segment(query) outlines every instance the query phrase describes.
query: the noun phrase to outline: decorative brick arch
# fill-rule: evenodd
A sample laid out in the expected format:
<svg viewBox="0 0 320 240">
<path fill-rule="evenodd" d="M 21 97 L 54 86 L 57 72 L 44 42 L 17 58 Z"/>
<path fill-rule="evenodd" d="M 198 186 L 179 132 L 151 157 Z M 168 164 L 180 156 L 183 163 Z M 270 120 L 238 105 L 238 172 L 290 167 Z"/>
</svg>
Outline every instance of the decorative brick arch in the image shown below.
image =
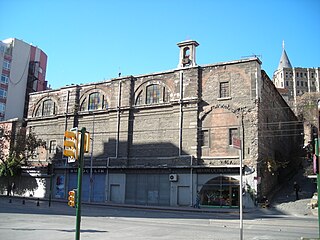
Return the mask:
<svg viewBox="0 0 320 240">
<path fill-rule="evenodd" d="M 223 109 L 228 110 L 232 113 L 233 113 L 239 118 L 241 115 L 241 111 L 245 109 L 246 108 L 235 108 L 237 109 L 231 108 L 229 104 L 217 104 L 215 105 L 211 105 L 203 107 L 203 111 L 199 114 L 199 120 L 204 120 L 208 114 L 214 110 L 215 109 L 219 109 L 219 108 Z"/>
<path fill-rule="evenodd" d="M 43 103 L 46 101 L 51 100 L 54 104 L 54 110 L 52 115 L 57 115 L 59 111 L 58 103 L 58 99 L 57 101 L 56 97 L 48 95 L 43 97 L 39 100 L 37 102 L 34 106 L 34 108 L 32 114 L 33 117 L 37 117 L 37 116 L 39 109 L 43 107 Z M 41 112 L 40 116 L 43 116 L 43 112 Z"/>
</svg>

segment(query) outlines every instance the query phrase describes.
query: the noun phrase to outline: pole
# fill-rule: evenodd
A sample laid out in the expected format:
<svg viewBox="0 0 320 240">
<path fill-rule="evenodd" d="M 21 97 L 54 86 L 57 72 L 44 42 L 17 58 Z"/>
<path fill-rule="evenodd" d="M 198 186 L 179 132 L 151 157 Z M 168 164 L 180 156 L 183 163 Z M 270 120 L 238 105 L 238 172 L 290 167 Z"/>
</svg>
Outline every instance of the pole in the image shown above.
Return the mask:
<svg viewBox="0 0 320 240">
<path fill-rule="evenodd" d="M 320 208 L 319 204 L 320 192 L 320 179 L 319 172 L 320 168 L 319 164 L 319 148 L 320 124 L 320 118 L 319 114 L 320 108 L 320 99 L 318 99 L 317 102 L 317 115 L 316 113 L 317 119 L 317 126 L 318 130 L 317 135 L 318 135 L 316 139 L 315 140 L 315 153 L 317 157 L 317 161 L 318 161 L 316 165 L 317 169 L 316 168 L 317 178 L 317 194 L 318 212 L 318 224 L 319 240 L 320 238 Z"/>
<path fill-rule="evenodd" d="M 80 239 L 80 233 L 81 213 L 81 203 L 82 183 L 83 167 L 84 147 L 84 142 L 86 130 L 87 129 L 83 127 L 81 130 L 81 135 L 80 150 L 80 154 L 78 168 L 78 184 L 77 193 L 76 212 L 76 234 L 75 239 L 78 240 Z"/>
<path fill-rule="evenodd" d="M 320 193 L 320 183 L 319 166 L 319 162 L 316 164 L 317 170 L 316 168 L 317 176 L 317 188 L 318 204 L 318 223 L 319 239 L 320 237 L 320 217 L 319 219 L 320 213 L 319 199 Z M 317 161 L 319 161 L 319 143 L 318 138 L 316 138 L 315 141 L 315 153 L 317 157 L 318 155 Z"/>
<path fill-rule="evenodd" d="M 244 143 L 244 138 L 243 119 L 243 112 L 241 108 L 241 120 L 240 125 L 241 123 L 241 127 L 240 134 L 241 132 L 240 139 L 240 147 L 239 151 L 240 169 L 240 177 L 239 192 L 240 198 L 239 196 L 240 202 L 239 200 L 240 208 L 240 240 L 244 239 L 243 238 L 243 190 L 242 192 L 243 186 L 243 177 L 242 170 L 243 154 L 242 156 L 243 151 L 242 151 Z"/>
<path fill-rule="evenodd" d="M 91 203 L 92 192 L 93 178 L 93 151 L 94 139 L 94 135 L 95 119 L 95 115 L 93 112 L 93 116 L 92 133 L 92 139 L 91 150 L 90 167 L 90 174 L 89 191 L 89 203 Z"/>
<path fill-rule="evenodd" d="M 49 207 L 51 207 L 52 195 L 52 189 L 53 179 L 53 175 L 51 172 L 50 177 L 50 189 L 49 198 L 49 202 L 48 203 Z"/>
<path fill-rule="evenodd" d="M 242 181 L 243 183 L 242 168 L 242 147 L 241 147 L 239 151 L 240 159 L 240 179 L 239 194 L 240 202 L 239 200 L 240 210 L 240 240 L 244 239 L 243 238 L 243 193 L 242 188 L 243 190 Z M 241 144 L 242 146 L 242 141 L 241 140 Z"/>
</svg>

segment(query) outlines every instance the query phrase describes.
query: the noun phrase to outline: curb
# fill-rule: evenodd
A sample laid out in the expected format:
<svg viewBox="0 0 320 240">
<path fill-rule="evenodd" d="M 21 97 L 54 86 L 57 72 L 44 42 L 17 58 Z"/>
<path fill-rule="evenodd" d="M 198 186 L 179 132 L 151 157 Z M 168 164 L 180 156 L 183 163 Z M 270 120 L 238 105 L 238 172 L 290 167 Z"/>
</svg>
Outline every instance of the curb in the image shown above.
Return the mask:
<svg viewBox="0 0 320 240">
<path fill-rule="evenodd" d="M 166 211 L 187 212 L 210 213 L 216 213 L 235 214 L 239 214 L 239 208 L 234 208 L 230 209 L 226 208 L 199 208 L 201 209 L 190 207 L 192 206 L 186 207 L 181 207 L 163 206 L 141 205 L 124 204 L 120 204 L 104 202 L 90 202 L 92 203 L 86 202 L 82 202 L 82 205 L 91 206 L 104 206 L 108 207 L 127 208 L 141 209 L 161 211 Z M 21 201 L 25 200 L 42 201 L 47 201 L 48 203 L 49 199 L 47 198 L 28 197 L 16 196 L 9 196 L 0 195 L 0 199 L 21 199 Z M 51 202 L 55 202 L 66 203 L 67 205 L 67 200 L 65 199 L 51 199 Z M 256 210 L 259 208 L 252 208 L 251 210 L 247 209 L 243 210 L 243 213 L 248 213 Z"/>
</svg>

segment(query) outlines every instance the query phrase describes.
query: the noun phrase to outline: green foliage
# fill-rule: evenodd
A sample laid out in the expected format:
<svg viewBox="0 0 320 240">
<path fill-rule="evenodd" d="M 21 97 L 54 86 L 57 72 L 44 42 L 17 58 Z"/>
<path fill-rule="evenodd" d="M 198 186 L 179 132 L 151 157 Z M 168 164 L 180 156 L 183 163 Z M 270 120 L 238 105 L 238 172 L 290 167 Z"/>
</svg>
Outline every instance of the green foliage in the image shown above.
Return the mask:
<svg viewBox="0 0 320 240">
<path fill-rule="evenodd" d="M 297 113 L 298 116 L 302 117 L 302 120 L 306 120 L 308 122 L 313 124 L 311 125 L 317 125 L 315 124 L 317 121 L 317 113 L 318 109 L 317 102 L 319 98 L 320 100 L 320 94 L 318 93 L 305 93 L 302 95 L 297 97 L 297 103 L 296 107 Z"/>
<path fill-rule="evenodd" d="M 5 161 L 0 164 L 0 176 L 8 177 L 12 177 L 16 175 L 20 172 L 21 166 L 22 166 L 21 163 L 18 158 L 17 158 L 13 155 L 9 155 L 6 159 Z"/>
<path fill-rule="evenodd" d="M 0 139 L 0 149 L 3 149 L 0 153 L 0 176 L 11 178 L 19 174 L 22 166 L 27 166 L 28 162 L 27 160 L 33 157 L 36 151 L 37 147 L 41 146 L 45 146 L 45 142 L 40 139 L 37 139 L 35 134 L 31 131 L 29 134 L 25 134 L 25 131 L 20 131 L 24 129 L 20 129 L 19 133 L 14 133 L 10 131 L 5 131 Z"/>
</svg>

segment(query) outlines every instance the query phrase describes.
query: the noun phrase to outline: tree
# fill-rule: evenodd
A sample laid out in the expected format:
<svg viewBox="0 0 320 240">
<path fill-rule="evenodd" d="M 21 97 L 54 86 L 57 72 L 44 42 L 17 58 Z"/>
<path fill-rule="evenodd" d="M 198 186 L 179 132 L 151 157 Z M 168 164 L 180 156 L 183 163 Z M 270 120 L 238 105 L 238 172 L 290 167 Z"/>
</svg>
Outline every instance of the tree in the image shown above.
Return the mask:
<svg viewBox="0 0 320 240">
<path fill-rule="evenodd" d="M 11 178 L 15 176 L 21 172 L 21 166 L 28 166 L 28 159 L 33 158 L 38 147 L 41 146 L 45 146 L 45 142 L 40 139 L 37 139 L 36 135 L 32 132 L 26 133 L 25 128 L 21 128 L 16 132 L 12 129 L 7 129 L 3 127 L 1 128 L 0 143 L 0 149 L 2 149 L 0 152 L 0 177 L 6 177 L 9 183 Z"/>
<path fill-rule="evenodd" d="M 317 102 L 319 98 L 320 100 L 320 94 L 318 93 L 305 93 L 302 95 L 297 97 L 297 103 L 296 107 L 297 111 L 297 116 L 299 116 L 301 120 L 305 121 L 314 126 L 317 126 L 317 113 L 318 109 Z"/>
</svg>

